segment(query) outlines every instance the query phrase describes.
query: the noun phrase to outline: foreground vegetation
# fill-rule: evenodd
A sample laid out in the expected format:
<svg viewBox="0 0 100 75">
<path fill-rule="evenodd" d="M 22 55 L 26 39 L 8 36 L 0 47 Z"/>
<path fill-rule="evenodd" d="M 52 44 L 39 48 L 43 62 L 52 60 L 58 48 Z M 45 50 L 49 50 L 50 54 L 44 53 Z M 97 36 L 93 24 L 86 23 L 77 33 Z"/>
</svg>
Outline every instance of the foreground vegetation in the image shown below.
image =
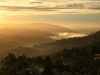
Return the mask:
<svg viewBox="0 0 100 75">
<path fill-rule="evenodd" d="M 62 51 L 50 54 L 51 55 L 47 56 L 44 58 L 40 56 L 32 58 L 28 57 L 27 57 L 24 55 L 20 56 L 16 58 L 14 54 L 10 53 L 9 53 L 7 57 L 5 57 L 5 59 L 1 61 L 0 66 L 1 64 L 0 75 L 85 75 L 83 74 L 89 75 L 87 74 L 91 75 L 95 75 L 99 74 L 100 68 L 100 61 L 99 56 L 100 56 L 99 52 L 100 54 L 100 49 L 98 49 L 98 46 L 100 45 L 92 45 L 90 46 L 78 48 L 74 48 L 69 50 L 67 49 L 63 49 Z"/>
</svg>

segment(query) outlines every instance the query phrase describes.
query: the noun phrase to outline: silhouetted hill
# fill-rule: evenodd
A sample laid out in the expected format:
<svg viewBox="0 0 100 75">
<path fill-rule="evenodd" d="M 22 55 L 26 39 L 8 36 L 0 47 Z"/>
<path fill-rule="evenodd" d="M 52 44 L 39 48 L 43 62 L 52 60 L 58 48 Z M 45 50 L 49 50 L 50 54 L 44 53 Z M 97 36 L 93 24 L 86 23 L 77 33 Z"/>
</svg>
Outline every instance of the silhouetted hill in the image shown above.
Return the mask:
<svg viewBox="0 0 100 75">
<path fill-rule="evenodd" d="M 57 40 L 56 41 L 51 43 L 43 44 L 42 45 L 47 47 L 48 45 L 48 47 L 53 46 L 60 46 L 71 47 L 75 47 L 79 46 L 88 45 L 92 43 L 96 43 L 96 42 L 100 41 L 100 31 L 97 32 L 93 34 L 88 35 L 90 36 L 81 37 L 77 37 L 65 39 Z"/>
<path fill-rule="evenodd" d="M 52 39 L 51 40 L 50 36 L 57 36 L 55 34 L 47 32 L 40 31 L 31 29 L 25 29 L 19 28 L 21 29 L 16 28 L 18 29 L 6 28 L 2 28 L 4 29 L 0 29 L 0 47 L 1 51 L 6 49 L 17 48 L 19 46 L 28 46 L 26 47 L 31 46 L 32 46 L 36 44 L 39 44 L 51 42 L 56 41 Z"/>
<path fill-rule="evenodd" d="M 58 32 L 68 32 L 72 33 L 76 32 L 72 30 L 67 28 L 56 25 L 49 24 L 43 23 L 30 23 L 28 24 L 1 24 L 5 27 L 9 27 L 20 28 L 25 28 L 34 29 L 42 31 L 51 32 L 49 33 L 53 32 L 57 33 Z"/>
<path fill-rule="evenodd" d="M 1 74 L 3 74 L 4 72 L 5 75 L 10 74 L 14 74 L 18 73 L 18 74 L 22 75 L 22 73 L 28 75 L 26 74 L 31 75 L 28 73 L 32 72 L 31 73 L 33 72 L 33 75 L 35 74 L 36 75 L 42 75 L 40 74 L 38 74 L 38 72 L 40 73 L 42 72 L 42 74 L 43 75 L 51 75 L 65 73 L 67 75 L 70 71 L 70 75 L 85 75 L 83 74 L 92 75 L 97 75 L 98 73 L 99 68 L 100 70 L 100 48 L 98 48 L 98 45 L 100 45 L 100 42 L 97 43 L 88 45 L 89 46 L 85 46 L 69 49 L 64 49 L 61 51 L 56 52 L 52 53 L 48 56 L 46 54 L 45 58 L 41 58 L 41 56 L 34 57 L 30 58 L 31 57 L 26 57 L 26 55 L 20 54 L 21 55 L 17 57 L 16 58 L 14 54 L 10 53 L 0 62 L 1 69 L 0 70 L 1 70 Z M 25 53 L 26 53 L 26 50 L 24 49 L 28 49 L 31 53 L 28 54 L 30 54 L 38 52 L 36 51 L 32 52 L 33 50 L 33 49 L 26 47 L 19 47 L 19 50 Z M 39 71 L 37 70 L 38 68 L 43 70 L 43 72 L 40 70 Z M 30 72 L 26 72 L 25 70 L 26 69 Z M 36 69 L 36 70 L 33 69 L 37 68 Z M 20 51 L 16 52 L 17 53 Z M 44 67 L 46 68 L 43 68 Z"/>
<path fill-rule="evenodd" d="M 29 25 L 36 29 L 38 29 L 42 31 L 53 32 L 68 32 L 73 33 L 76 32 L 72 30 L 67 28 L 56 25 L 47 24 L 43 23 L 34 23 L 36 24 L 33 23 Z"/>
<path fill-rule="evenodd" d="M 58 40 L 54 42 L 42 44 L 40 45 L 36 45 L 38 46 L 34 45 L 33 48 L 34 48 L 45 53 L 46 54 L 50 54 L 48 53 L 60 51 L 66 48 L 70 49 L 73 48 L 84 46 L 85 46 L 99 42 L 100 42 L 100 31 L 97 32 L 88 36 L 83 37 L 79 37 L 66 39 Z"/>
<path fill-rule="evenodd" d="M 57 36 L 54 34 L 49 32 L 37 30 L 33 29 L 19 28 L 14 28 L 16 29 L 12 28 L 2 28 L 1 30 L 0 28 L 0 32 L 3 34 L 10 35 L 16 35 L 29 36 L 39 36 L 44 37 Z"/>
<path fill-rule="evenodd" d="M 39 45 L 35 45 L 32 47 L 20 47 L 19 45 L 19 47 L 15 49 L 11 49 L 4 52 L 4 55 L 9 53 L 10 52 L 11 52 L 17 56 L 21 54 L 26 54 L 24 55 L 32 57 L 35 56 L 46 55 L 52 53 L 53 52 L 57 52 L 62 50 L 66 48 L 70 49 L 73 48 L 87 46 L 91 45 L 90 46 L 93 44 L 97 44 L 96 43 L 100 42 L 100 31 L 97 32 L 88 36 L 82 37 L 72 38 L 66 39 L 58 40 L 54 42 L 41 44 Z M 99 47 L 99 44 L 98 45 Z"/>
<path fill-rule="evenodd" d="M 50 56 L 52 58 L 53 62 L 54 62 L 60 59 L 61 60 L 65 63 L 69 64 L 71 64 L 67 62 L 71 62 L 74 61 L 78 59 L 79 60 L 80 59 L 85 60 L 89 59 L 87 60 L 91 59 L 92 58 L 93 61 L 95 57 L 96 58 L 94 55 L 96 54 L 100 54 L 100 40 L 99 42 L 91 44 L 84 46 L 74 48 L 70 49 L 66 49 L 68 48 L 64 49 L 60 50 L 62 51 L 53 52 L 47 56 Z M 45 55 L 45 57 L 46 57 L 46 56 Z M 90 58 L 90 57 L 91 57 L 91 58 Z"/>
<path fill-rule="evenodd" d="M 17 56 L 20 54 L 25 54 L 27 56 L 32 56 L 45 55 L 50 54 L 52 52 L 57 52 L 62 50 L 66 48 L 70 49 L 74 47 L 75 49 L 75 47 L 79 47 L 88 45 L 99 42 L 100 40 L 100 31 L 97 32 L 88 36 L 82 37 L 72 38 L 66 39 L 58 40 L 54 42 L 41 44 L 39 45 L 35 45 L 32 47 L 30 47 L 26 48 L 28 47 L 23 47 L 9 50 L 5 53 L 7 53 L 11 52 Z"/>
</svg>

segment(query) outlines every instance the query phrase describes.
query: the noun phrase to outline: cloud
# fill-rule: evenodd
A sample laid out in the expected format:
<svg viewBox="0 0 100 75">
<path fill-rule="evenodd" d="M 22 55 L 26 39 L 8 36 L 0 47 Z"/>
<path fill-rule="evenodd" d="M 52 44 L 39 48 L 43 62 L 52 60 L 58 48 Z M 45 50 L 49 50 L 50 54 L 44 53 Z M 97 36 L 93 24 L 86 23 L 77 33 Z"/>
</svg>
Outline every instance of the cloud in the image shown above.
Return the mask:
<svg viewBox="0 0 100 75">
<path fill-rule="evenodd" d="M 82 3 L 78 3 L 70 4 L 66 3 L 68 4 L 64 4 L 58 5 L 54 8 L 61 9 L 77 9 L 84 8 L 84 5 Z"/>
<path fill-rule="evenodd" d="M 67 13 L 72 14 L 76 14 L 80 12 L 58 12 L 61 13 L 65 13 L 66 14 Z"/>
<path fill-rule="evenodd" d="M 4 0 L 0 0 L 0 2 L 7 2 Z"/>
<path fill-rule="evenodd" d="M 31 2 L 28 4 L 41 4 L 45 2 L 43 2 Z"/>
<path fill-rule="evenodd" d="M 86 34 L 78 33 L 70 33 L 64 32 L 66 33 L 59 33 L 58 36 L 54 36 L 50 38 L 56 39 L 60 39 L 59 40 L 63 38 L 67 39 L 70 38 L 79 37 L 88 36 Z"/>
<path fill-rule="evenodd" d="M 49 8 L 37 6 L 35 7 L 31 7 L 19 6 L 6 6 L 0 5 L 0 10 L 15 11 L 16 9 L 16 11 L 27 10 L 35 10 L 48 11 L 57 11 Z"/>
<path fill-rule="evenodd" d="M 14 11 L 17 10 L 15 11 L 27 10 L 25 11 L 29 10 L 27 11 L 32 10 L 46 11 L 56 11 L 60 9 L 93 9 L 100 10 L 100 4 L 91 4 L 93 5 L 89 4 L 85 4 L 79 3 L 70 4 L 66 3 L 66 4 L 52 5 L 51 6 L 47 5 L 43 5 L 31 6 L 8 6 L 0 5 L 0 10 Z"/>
<path fill-rule="evenodd" d="M 71 3 L 76 2 L 74 3 L 79 2 L 88 2 L 95 1 L 93 2 L 99 1 L 100 1 L 100 0 L 37 0 L 35 1 L 40 1 L 51 2 L 62 3 L 69 2 L 73 2 Z"/>
<path fill-rule="evenodd" d="M 100 10 L 100 4 L 95 4 L 91 6 L 90 4 L 88 7 L 90 9 Z"/>
</svg>

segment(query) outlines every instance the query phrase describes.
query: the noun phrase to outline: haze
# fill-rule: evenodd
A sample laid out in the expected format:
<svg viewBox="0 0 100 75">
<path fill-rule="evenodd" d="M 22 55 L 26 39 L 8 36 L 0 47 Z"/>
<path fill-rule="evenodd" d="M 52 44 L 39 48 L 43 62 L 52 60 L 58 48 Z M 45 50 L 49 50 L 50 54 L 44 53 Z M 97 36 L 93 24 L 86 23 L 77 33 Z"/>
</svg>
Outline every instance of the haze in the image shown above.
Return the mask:
<svg viewBox="0 0 100 75">
<path fill-rule="evenodd" d="M 20 0 L 0 0 L 0 23 L 50 23 L 55 25 L 59 25 L 67 27 L 72 25 L 76 25 L 80 26 L 78 25 L 88 26 L 86 25 L 92 26 L 90 25 L 95 26 L 99 26 L 100 24 L 100 16 L 99 18 L 100 14 L 100 1 L 98 0 L 83 0 L 85 1 L 81 0 L 30 0 L 26 1 Z"/>
<path fill-rule="evenodd" d="M 0 0 L 0 75 L 100 75 L 100 0 Z"/>
<path fill-rule="evenodd" d="M 46 43 L 54 42 L 57 40 L 66 39 L 70 38 L 87 36 L 90 34 L 91 34 L 100 30 L 100 1 L 98 0 L 83 0 L 85 1 L 79 0 L 27 0 L 0 0 L 0 48 L 2 49 L 1 51 L 10 49 L 20 47 L 20 46 L 31 47 L 35 45 L 38 45 Z"/>
</svg>

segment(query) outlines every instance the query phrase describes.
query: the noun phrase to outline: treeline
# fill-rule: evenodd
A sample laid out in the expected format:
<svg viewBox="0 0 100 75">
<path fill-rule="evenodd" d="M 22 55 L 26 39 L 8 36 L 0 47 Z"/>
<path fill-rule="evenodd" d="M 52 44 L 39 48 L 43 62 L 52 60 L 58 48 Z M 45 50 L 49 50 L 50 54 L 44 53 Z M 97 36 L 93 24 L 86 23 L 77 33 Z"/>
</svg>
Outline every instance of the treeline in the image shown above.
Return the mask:
<svg viewBox="0 0 100 75">
<path fill-rule="evenodd" d="M 85 47 L 87 48 L 75 48 L 68 50 L 70 49 L 63 49 L 62 51 L 58 52 L 55 53 L 50 55 L 51 56 L 46 56 L 43 60 L 41 56 L 35 57 L 33 58 L 27 57 L 24 55 L 20 56 L 16 58 L 14 54 L 10 53 L 9 53 L 7 57 L 5 57 L 5 59 L 1 61 L 0 66 L 1 64 L 1 68 L 0 71 L 1 75 L 59 75 L 57 74 L 62 75 L 69 75 L 67 74 L 74 75 L 85 75 L 83 74 L 97 75 L 100 71 L 100 51 L 97 46 L 91 46 L 91 48 Z"/>
<path fill-rule="evenodd" d="M 34 74 L 39 75 L 37 74 L 42 75 L 44 75 L 46 73 L 50 74 L 48 73 L 54 74 L 50 71 L 53 69 L 57 69 L 58 71 L 59 72 L 64 70 L 64 68 L 66 68 L 63 64 L 63 63 L 60 59 L 54 63 L 52 63 L 52 61 L 50 57 L 48 55 L 44 60 L 39 56 L 35 58 L 26 57 L 25 55 L 19 56 L 17 59 L 14 54 L 10 53 L 9 53 L 7 57 L 5 57 L 5 59 L 1 61 L 1 65 L 0 63 L 1 67 L 0 71 L 2 74 L 3 75 L 36 75 Z M 46 71 L 48 72 L 45 72 Z"/>
<path fill-rule="evenodd" d="M 61 61 L 63 61 L 63 63 L 65 62 L 66 65 L 66 62 L 73 62 L 75 60 L 80 58 L 84 58 L 86 60 L 86 59 L 89 59 L 90 56 L 91 58 L 94 57 L 95 54 L 100 54 L 100 49 L 98 44 L 100 44 L 100 42 L 94 45 L 82 46 L 82 47 L 72 48 L 72 49 L 63 49 L 62 51 L 54 52 L 53 53 L 49 54 L 50 57 L 50 56 L 54 63 L 55 61 L 57 61 L 58 59 L 61 59 Z M 94 58 L 93 59 L 94 59 Z"/>
</svg>

